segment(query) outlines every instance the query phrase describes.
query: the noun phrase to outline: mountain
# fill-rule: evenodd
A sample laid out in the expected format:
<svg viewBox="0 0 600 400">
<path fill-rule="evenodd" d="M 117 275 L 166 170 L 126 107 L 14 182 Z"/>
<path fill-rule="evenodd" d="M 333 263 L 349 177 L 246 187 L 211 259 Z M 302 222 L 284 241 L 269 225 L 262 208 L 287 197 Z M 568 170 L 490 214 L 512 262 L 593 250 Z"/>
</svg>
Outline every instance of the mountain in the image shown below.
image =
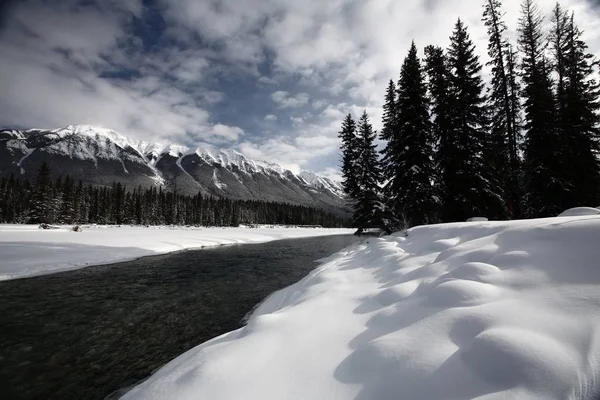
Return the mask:
<svg viewBox="0 0 600 400">
<path fill-rule="evenodd" d="M 249 199 L 285 202 L 323 208 L 346 213 L 341 185 L 336 182 L 308 171 L 303 171 L 297 174 L 276 164 L 252 160 L 233 150 L 211 151 L 199 148 L 194 149 L 177 145 L 163 145 L 128 139 L 113 130 L 84 125 L 71 125 L 61 129 L 49 130 L 39 129 L 21 130 L 0 130 L 0 178 L 16 174 L 35 182 L 41 163 L 46 162 L 50 165 L 54 177 L 69 175 L 76 180 L 81 180 L 86 184 L 108 186 L 117 181 L 131 188 L 157 186 L 191 195 L 199 192 L 203 194 L 238 199 Z"/>
</svg>

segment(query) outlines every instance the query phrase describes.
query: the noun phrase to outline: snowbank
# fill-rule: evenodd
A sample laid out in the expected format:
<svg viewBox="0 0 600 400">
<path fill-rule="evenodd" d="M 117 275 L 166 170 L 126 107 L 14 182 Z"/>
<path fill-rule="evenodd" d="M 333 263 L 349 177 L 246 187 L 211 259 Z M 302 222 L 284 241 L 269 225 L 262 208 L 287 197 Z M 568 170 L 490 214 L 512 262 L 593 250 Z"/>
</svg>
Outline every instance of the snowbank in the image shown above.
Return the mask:
<svg viewBox="0 0 600 400">
<path fill-rule="evenodd" d="M 596 215 L 600 214 L 600 209 L 596 208 L 588 207 L 576 207 L 567 210 L 558 215 L 560 216 L 558 217 L 562 217 L 583 216 Z"/>
<path fill-rule="evenodd" d="M 600 265 L 600 217 L 590 216 L 507 222 L 475 222 L 418 227 L 410 230 L 407 237 L 372 238 L 333 255 L 303 280 L 270 296 L 257 310 L 244 328 L 223 335 L 182 354 L 123 397 L 129 399 L 378 399 L 431 400 L 442 399 L 591 399 L 600 394 Z"/>
<path fill-rule="evenodd" d="M 341 229 L 264 227 L 252 228 L 195 228 L 173 227 L 132 227 L 94 226 L 90 228 L 84 228 L 83 232 L 73 232 L 70 227 L 54 230 L 42 230 L 32 225 L 0 225 L 0 280 L 4 280 L 44 274 L 84 267 L 90 265 L 106 264 L 185 249 L 241 243 L 256 243 L 282 239 L 341 234 L 351 234 L 355 230 Z"/>
</svg>

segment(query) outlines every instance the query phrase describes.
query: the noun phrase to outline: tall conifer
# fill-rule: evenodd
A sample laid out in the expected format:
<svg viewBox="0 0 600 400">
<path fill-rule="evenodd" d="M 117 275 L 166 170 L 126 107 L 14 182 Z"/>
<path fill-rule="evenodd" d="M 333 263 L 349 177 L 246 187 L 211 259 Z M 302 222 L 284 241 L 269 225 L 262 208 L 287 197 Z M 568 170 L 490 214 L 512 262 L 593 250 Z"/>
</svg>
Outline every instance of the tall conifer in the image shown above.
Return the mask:
<svg viewBox="0 0 600 400">
<path fill-rule="evenodd" d="M 448 61 L 451 73 L 453 108 L 451 114 L 454 151 L 452 164 L 454 168 L 449 173 L 449 182 L 446 182 L 446 200 L 450 203 L 445 205 L 446 214 L 445 218 L 449 221 L 461 221 L 476 215 L 483 215 L 493 219 L 500 219 L 506 216 L 506 211 L 501 190 L 492 178 L 483 155 L 486 151 L 488 119 L 483 91 L 484 86 L 481 74 L 482 67 L 475 52 L 475 47 L 469 36 L 465 26 L 460 19 L 456 23 L 448 53 Z"/>
<path fill-rule="evenodd" d="M 342 184 L 344 191 L 351 202 L 356 199 L 359 192 L 358 181 L 359 155 L 359 142 L 356 130 L 356 123 L 351 114 L 348 114 L 343 121 L 341 130 L 338 136 L 341 140 L 341 146 L 342 158 L 341 162 Z"/>
<path fill-rule="evenodd" d="M 550 66 L 545 56 L 546 40 L 542 28 L 543 19 L 539 9 L 533 0 L 523 0 L 521 7 L 521 16 L 519 20 L 519 47 L 522 54 L 520 69 L 522 81 L 522 94 L 525 118 L 524 181 L 526 215 L 530 217 L 554 216 L 562 211 L 567 187 L 563 174 L 562 152 L 557 128 L 556 107 L 550 76 Z"/>
<path fill-rule="evenodd" d="M 381 199 L 381 169 L 377 151 L 374 142 L 377 135 L 373 130 L 366 111 L 364 111 L 358 123 L 357 133 L 359 150 L 357 176 L 359 192 L 355 198 L 354 226 L 360 230 L 356 233 L 360 235 L 365 228 L 381 228 L 390 233 L 388 222 L 386 216 L 386 208 Z"/>
<path fill-rule="evenodd" d="M 598 159 L 599 149 L 600 107 L 599 101 L 600 89 L 597 79 L 597 71 L 598 61 L 588 52 L 586 43 L 581 39 L 582 33 L 574 23 L 574 15 L 567 17 L 565 40 L 566 39 L 564 67 L 565 78 L 564 91 L 564 106 L 559 109 L 560 131 L 565 168 L 564 167 L 565 179 L 568 184 L 564 207 L 587 206 L 597 205 L 600 200 L 600 169 Z"/>
<path fill-rule="evenodd" d="M 454 99 L 452 95 L 451 74 L 446 56 L 442 47 L 428 46 L 425 49 L 425 68 L 428 79 L 428 90 L 431 107 L 432 133 L 435 149 L 434 157 L 435 163 L 435 173 L 433 177 L 436 190 L 436 196 L 441 200 L 441 216 L 443 220 L 451 211 L 446 209 L 451 203 L 448 194 L 447 183 L 451 181 L 456 160 L 455 153 L 455 148 L 452 112 Z"/>
<path fill-rule="evenodd" d="M 502 187 L 508 207 L 513 217 L 518 217 L 520 213 L 520 203 L 521 191 L 519 185 L 519 158 L 517 148 L 518 127 L 516 123 L 517 119 L 513 113 L 518 113 L 517 103 L 511 102 L 511 85 L 515 80 L 515 71 L 510 65 L 514 63 L 513 56 L 506 35 L 507 27 L 503 20 L 503 16 L 500 0 L 486 0 L 483 15 L 483 21 L 487 29 L 489 40 L 488 45 L 489 65 L 492 72 L 489 99 L 490 125 L 490 133 L 487 162 L 490 166 L 491 177 Z"/>
<path fill-rule="evenodd" d="M 418 57 L 416 46 L 413 42 L 403 64 L 397 89 L 396 116 L 396 127 L 393 133 L 389 137 L 387 145 L 383 153 L 388 165 L 388 171 L 392 172 L 389 185 L 393 194 L 392 201 L 392 207 L 396 215 L 400 217 L 410 226 L 431 223 L 437 220 L 438 199 L 435 195 L 433 184 L 434 169 L 432 128 L 429 113 L 429 101 L 421 63 Z"/>
</svg>

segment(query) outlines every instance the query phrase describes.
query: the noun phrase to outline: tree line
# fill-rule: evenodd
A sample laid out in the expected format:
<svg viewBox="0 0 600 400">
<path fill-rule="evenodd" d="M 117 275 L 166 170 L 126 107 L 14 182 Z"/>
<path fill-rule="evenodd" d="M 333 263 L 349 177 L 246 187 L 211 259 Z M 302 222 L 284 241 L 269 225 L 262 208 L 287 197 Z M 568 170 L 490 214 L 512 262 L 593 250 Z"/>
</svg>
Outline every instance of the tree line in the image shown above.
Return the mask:
<svg viewBox="0 0 600 400">
<path fill-rule="evenodd" d="M 68 176 L 52 181 L 50 168 L 47 163 L 43 163 L 39 171 L 37 181 L 33 184 L 26 180 L 20 180 L 13 175 L 0 181 L 0 221 L 6 223 L 119 224 L 155 225 L 234 226 L 248 224 L 319 225 L 323 227 L 342 227 L 350 225 L 347 219 L 321 209 L 297 205 L 253 200 L 235 200 L 202 195 L 188 196 L 154 187 L 145 189 L 141 187 L 130 191 L 122 183 L 114 182 L 111 187 L 96 187 L 76 182 Z"/>
<path fill-rule="evenodd" d="M 486 86 L 482 73 L 483 67 L 464 22 L 458 18 L 451 36 L 449 48 L 427 45 L 422 61 L 414 40 L 403 63 L 398 81 L 389 80 L 383 108 L 383 127 L 378 137 L 385 146 L 379 153 L 374 142 L 377 138 L 365 110 L 357 123 L 351 114 L 346 116 L 339 135 L 341 139 L 343 187 L 354 207 L 353 225 L 360 228 L 370 227 L 411 226 L 428 223 L 462 221 L 475 215 L 496 219 L 548 217 L 575 206 L 597 206 L 600 197 L 599 134 L 599 85 L 596 79 L 598 62 L 589 52 L 573 14 L 556 3 L 547 25 L 538 5 L 532 0 L 522 0 L 516 47 L 509 41 L 501 0 L 485 0 L 482 19 L 487 29 L 490 78 Z"/>
</svg>

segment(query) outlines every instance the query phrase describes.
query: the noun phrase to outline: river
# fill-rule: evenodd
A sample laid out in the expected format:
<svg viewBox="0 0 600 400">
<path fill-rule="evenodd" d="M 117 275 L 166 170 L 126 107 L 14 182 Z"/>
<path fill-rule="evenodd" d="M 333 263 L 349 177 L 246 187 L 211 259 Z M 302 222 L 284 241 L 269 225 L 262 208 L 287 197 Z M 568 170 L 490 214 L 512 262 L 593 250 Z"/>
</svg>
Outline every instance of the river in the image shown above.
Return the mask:
<svg viewBox="0 0 600 400">
<path fill-rule="evenodd" d="M 298 281 L 316 267 L 315 260 L 329 255 L 356 241 L 356 237 L 346 235 L 301 239 L 283 240 L 260 244 L 248 244 L 181 252 L 143 258 L 135 261 L 87 268 L 45 276 L 0 282 L 0 399 L 103 399 L 118 389 L 135 384 L 178 355 L 197 345 L 223 333 L 240 328 L 243 317 L 272 292 Z"/>
</svg>

